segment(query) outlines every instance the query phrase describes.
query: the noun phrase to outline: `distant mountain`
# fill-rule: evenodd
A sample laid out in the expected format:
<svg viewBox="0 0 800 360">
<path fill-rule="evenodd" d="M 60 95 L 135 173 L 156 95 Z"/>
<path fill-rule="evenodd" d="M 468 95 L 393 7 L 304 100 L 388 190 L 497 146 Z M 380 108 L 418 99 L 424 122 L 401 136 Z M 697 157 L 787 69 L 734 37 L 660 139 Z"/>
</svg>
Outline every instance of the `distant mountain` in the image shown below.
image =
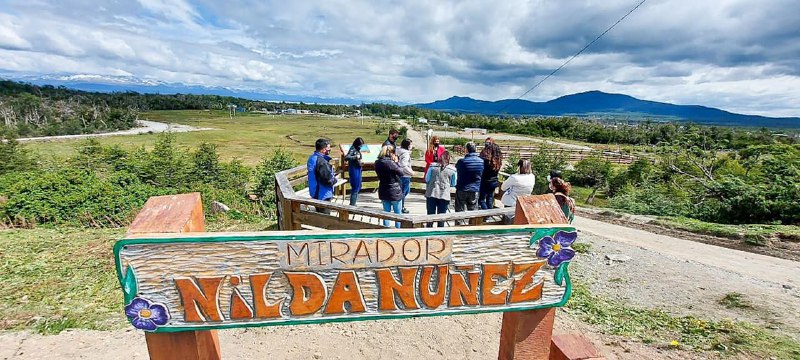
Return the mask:
<svg viewBox="0 0 800 360">
<path fill-rule="evenodd" d="M 213 87 L 147 80 L 126 76 L 72 75 L 60 75 L 26 76 L 13 73 L 0 73 L 0 78 L 4 78 L 39 85 L 65 86 L 70 89 L 94 92 L 121 92 L 130 91 L 148 94 L 187 94 L 229 96 L 253 100 L 313 103 L 324 104 L 359 105 L 363 103 L 370 103 L 375 102 L 402 105 L 401 103 L 391 101 L 345 98 L 329 98 L 297 95 L 280 93 L 273 90 L 260 90 L 238 89 L 223 87 Z"/>
<path fill-rule="evenodd" d="M 422 108 L 463 113 L 476 113 L 490 115 L 506 114 L 511 115 L 534 115 L 557 116 L 569 115 L 582 116 L 613 116 L 640 119 L 691 121 L 696 123 L 712 125 L 784 128 L 800 128 L 800 118 L 794 117 L 777 118 L 754 115 L 737 114 L 714 108 L 696 105 L 679 105 L 638 99 L 624 94 L 612 94 L 599 91 L 590 91 L 564 96 L 545 102 L 535 102 L 524 100 L 502 100 L 493 102 L 473 99 L 468 97 L 454 97 L 429 103 L 415 105 Z"/>
</svg>

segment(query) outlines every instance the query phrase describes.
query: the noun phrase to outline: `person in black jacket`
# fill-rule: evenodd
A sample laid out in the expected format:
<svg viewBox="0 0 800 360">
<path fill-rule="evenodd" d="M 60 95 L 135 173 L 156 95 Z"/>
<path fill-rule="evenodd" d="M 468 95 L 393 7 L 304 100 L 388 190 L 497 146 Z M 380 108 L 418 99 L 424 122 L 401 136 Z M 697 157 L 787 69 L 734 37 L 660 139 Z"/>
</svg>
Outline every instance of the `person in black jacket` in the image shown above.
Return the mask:
<svg viewBox="0 0 800 360">
<path fill-rule="evenodd" d="M 351 186 L 350 205 L 355 206 L 358 198 L 362 183 L 362 164 L 363 166 L 361 148 L 365 141 L 361 137 L 357 137 L 349 149 L 345 157 L 348 164 L 348 169 L 349 181 Z"/>
<path fill-rule="evenodd" d="M 484 167 L 484 163 L 482 159 L 478 157 L 476 146 L 473 142 L 469 142 L 465 145 L 467 152 L 466 156 L 458 161 L 456 165 L 457 175 L 455 211 L 460 212 L 465 210 L 473 210 L 477 209 L 478 195 L 480 188 L 481 177 Z M 458 224 L 464 224 L 463 219 Z"/>
<path fill-rule="evenodd" d="M 398 165 L 394 147 L 390 145 L 384 145 L 380 151 L 379 158 L 375 164 L 375 171 L 379 180 L 378 194 L 383 206 L 384 211 L 390 212 L 391 211 L 397 214 L 401 214 L 402 191 L 400 182 L 400 178 L 404 173 L 400 166 Z M 383 223 L 387 228 L 389 225 L 389 221 L 384 219 Z M 400 228 L 400 222 L 395 222 L 395 227 Z"/>
<path fill-rule="evenodd" d="M 482 174 L 478 201 L 481 209 L 490 209 L 494 208 L 494 194 L 499 182 L 498 175 L 502 165 L 503 156 L 500 147 L 490 138 L 486 138 L 485 146 L 480 155 L 484 162 L 484 168 Z"/>
</svg>

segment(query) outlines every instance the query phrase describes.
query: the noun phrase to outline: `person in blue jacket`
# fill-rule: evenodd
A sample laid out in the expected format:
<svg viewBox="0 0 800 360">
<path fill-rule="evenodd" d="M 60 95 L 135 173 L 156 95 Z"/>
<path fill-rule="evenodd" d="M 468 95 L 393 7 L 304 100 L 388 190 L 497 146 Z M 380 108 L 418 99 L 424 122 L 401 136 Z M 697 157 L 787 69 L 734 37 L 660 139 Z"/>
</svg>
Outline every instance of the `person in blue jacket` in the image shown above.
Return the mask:
<svg viewBox="0 0 800 360">
<path fill-rule="evenodd" d="M 309 158 L 307 162 L 308 180 L 309 192 L 311 197 L 318 200 L 331 201 L 333 197 L 333 186 L 336 181 L 332 166 L 329 162 L 331 158 L 329 155 L 331 148 L 330 141 L 325 139 L 318 139 L 315 144 L 315 151 Z M 316 208 L 317 212 L 329 214 L 331 209 Z"/>
<path fill-rule="evenodd" d="M 481 177 L 484 167 L 484 161 L 478 155 L 476 147 L 474 143 L 468 142 L 465 146 L 467 153 L 464 158 L 460 159 L 456 164 L 457 176 L 455 205 L 454 206 L 456 212 L 468 210 L 475 210 L 478 206 L 478 197 L 481 181 Z M 462 219 L 459 223 L 464 224 Z"/>
</svg>

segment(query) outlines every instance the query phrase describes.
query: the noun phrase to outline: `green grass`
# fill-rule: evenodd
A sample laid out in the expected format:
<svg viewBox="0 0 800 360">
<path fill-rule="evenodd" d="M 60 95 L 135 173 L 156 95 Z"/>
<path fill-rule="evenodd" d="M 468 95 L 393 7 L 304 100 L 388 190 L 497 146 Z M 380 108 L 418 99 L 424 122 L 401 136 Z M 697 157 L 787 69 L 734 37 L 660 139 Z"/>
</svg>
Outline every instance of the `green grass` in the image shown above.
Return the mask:
<svg viewBox="0 0 800 360">
<path fill-rule="evenodd" d="M 112 248 L 114 241 L 124 235 L 124 229 L 87 229 L 69 228 L 47 229 L 40 228 L 29 230 L 0 230 L 0 329 L 15 329 L 32 328 L 43 333 L 57 333 L 68 328 L 107 329 L 121 326 L 125 321 L 122 312 L 122 298 L 114 270 Z"/>
<path fill-rule="evenodd" d="M 727 320 L 711 321 L 692 316 L 673 316 L 661 310 L 635 308 L 591 294 L 585 285 L 576 284 L 573 295 L 567 307 L 583 321 L 594 326 L 598 330 L 602 332 L 634 339 L 645 343 L 670 344 L 674 347 L 703 352 L 716 352 L 723 356 L 734 356 L 738 354 L 748 354 L 759 358 L 800 359 L 800 342 L 789 337 L 749 323 Z"/>
<path fill-rule="evenodd" d="M 721 305 L 729 309 L 749 309 L 753 308 L 752 304 L 745 298 L 743 294 L 736 292 L 731 292 L 722 297 L 718 302 Z"/>
<path fill-rule="evenodd" d="M 601 191 L 598 191 L 592 204 L 588 204 L 586 201 L 592 191 L 592 188 L 577 186 L 573 186 L 571 196 L 575 201 L 576 205 L 583 206 L 589 206 L 605 208 L 608 207 L 608 200 L 605 193 Z"/>
<path fill-rule="evenodd" d="M 238 114 L 232 120 L 226 111 L 195 111 L 155 111 L 140 114 L 140 119 L 219 129 L 219 130 L 176 133 L 177 145 L 195 148 L 202 141 L 216 144 L 222 159 L 240 158 L 248 165 L 254 165 L 264 156 L 279 148 L 289 151 L 297 160 L 304 161 L 313 150 L 314 141 L 318 138 L 323 137 L 331 139 L 334 144 L 333 156 L 338 156 L 338 144 L 351 144 L 356 137 L 361 136 L 367 143 L 376 144 L 382 143 L 386 137 L 386 133 L 375 134 L 375 129 L 380 124 L 378 119 L 361 119 L 326 117 L 305 115 L 289 116 L 268 115 L 257 113 Z M 61 140 L 57 141 L 26 143 L 26 147 L 40 154 L 46 159 L 64 157 L 75 153 L 75 147 L 82 143 L 78 140 Z M 139 135 L 102 137 L 96 139 L 103 144 L 118 144 L 127 148 L 143 146 L 151 147 L 155 142 L 156 134 L 143 134 Z"/>
<path fill-rule="evenodd" d="M 697 233 L 742 240 L 752 245 L 767 245 L 772 238 L 777 238 L 792 241 L 800 241 L 800 226 L 788 225 L 754 224 L 747 224 L 735 225 L 711 223 L 689 218 L 681 217 L 661 217 L 654 222 L 659 225 L 670 227 Z"/>
</svg>

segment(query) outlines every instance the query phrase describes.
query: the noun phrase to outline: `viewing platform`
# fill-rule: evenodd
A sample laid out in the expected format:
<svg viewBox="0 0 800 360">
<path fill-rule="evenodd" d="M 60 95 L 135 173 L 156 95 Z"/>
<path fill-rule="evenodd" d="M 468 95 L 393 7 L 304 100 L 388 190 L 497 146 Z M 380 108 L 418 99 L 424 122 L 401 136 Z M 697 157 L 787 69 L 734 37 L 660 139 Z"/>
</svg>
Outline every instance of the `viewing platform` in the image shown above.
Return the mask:
<svg viewBox="0 0 800 360">
<path fill-rule="evenodd" d="M 389 220 L 389 225 L 393 227 L 395 222 L 399 222 L 401 228 L 417 228 L 424 227 L 429 223 L 445 222 L 445 226 L 472 226 L 492 224 L 503 224 L 504 216 L 513 216 L 515 208 L 502 208 L 497 193 L 495 205 L 501 208 L 460 212 L 454 212 L 452 200 L 447 214 L 426 215 L 426 200 L 424 196 L 424 180 L 421 175 L 425 168 L 419 164 L 414 164 L 413 168 L 417 175 L 412 178 L 412 188 L 406 199 L 405 207 L 409 210 L 409 214 L 397 214 L 384 211 L 377 194 L 378 180 L 372 164 L 364 164 L 362 179 L 362 189 L 356 206 L 349 206 L 349 184 L 345 181 L 335 188 L 335 196 L 333 201 L 322 201 L 310 198 L 307 186 L 307 170 L 305 165 L 286 170 L 276 174 L 276 184 L 279 224 L 281 230 L 318 229 L 357 229 L 384 228 L 382 220 Z M 320 208 L 329 210 L 330 214 L 316 212 Z M 339 171 L 337 176 L 348 173 Z"/>
</svg>

